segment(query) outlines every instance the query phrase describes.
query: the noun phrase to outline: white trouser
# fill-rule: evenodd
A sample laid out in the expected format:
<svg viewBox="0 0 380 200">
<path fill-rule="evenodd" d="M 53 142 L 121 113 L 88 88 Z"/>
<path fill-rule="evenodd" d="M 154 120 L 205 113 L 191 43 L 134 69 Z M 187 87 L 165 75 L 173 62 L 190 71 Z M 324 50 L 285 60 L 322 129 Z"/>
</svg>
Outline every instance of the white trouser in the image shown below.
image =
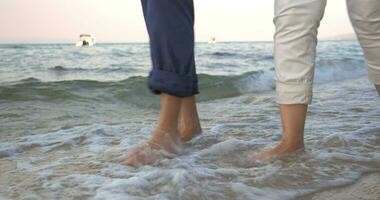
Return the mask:
<svg viewBox="0 0 380 200">
<path fill-rule="evenodd" d="M 274 38 L 275 42 L 276 82 L 276 87 L 280 104 L 310 104 L 312 99 L 312 87 L 314 74 L 318 27 L 323 16 L 326 4 L 326 0 L 275 0 L 275 15 L 274 22 L 276 29 Z M 380 86 L 380 0 L 347 0 L 347 5 L 350 18 L 355 31 L 358 37 L 360 44 L 364 51 L 369 70 L 369 77 L 371 81 Z"/>
</svg>

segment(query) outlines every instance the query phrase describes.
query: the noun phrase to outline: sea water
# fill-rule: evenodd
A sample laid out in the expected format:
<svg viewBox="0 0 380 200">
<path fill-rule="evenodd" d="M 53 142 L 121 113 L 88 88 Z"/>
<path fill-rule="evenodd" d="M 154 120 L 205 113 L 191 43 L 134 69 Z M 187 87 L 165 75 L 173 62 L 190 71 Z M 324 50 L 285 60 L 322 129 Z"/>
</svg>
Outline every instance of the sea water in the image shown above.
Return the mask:
<svg viewBox="0 0 380 200">
<path fill-rule="evenodd" d="M 198 105 L 203 134 L 186 144 L 184 153 L 172 159 L 165 159 L 152 165 L 137 168 L 127 167 L 120 164 L 127 151 L 148 138 L 155 125 L 158 116 L 159 98 L 148 91 L 146 77 L 151 67 L 148 44 L 102 44 L 89 48 L 81 48 L 65 44 L 6 44 L 0 45 L 0 199 L 185 199 L 292 199 L 322 190 L 352 183 L 366 173 L 378 171 L 380 167 L 380 100 L 373 86 L 367 79 L 367 71 L 362 51 L 356 41 L 325 41 L 319 43 L 316 65 L 313 103 L 310 107 L 305 132 L 305 152 L 288 156 L 265 163 L 247 163 L 247 157 L 259 149 L 276 144 L 281 138 L 281 127 L 275 91 L 274 77 L 273 42 L 246 42 L 238 43 L 196 44 L 196 59 L 199 76 L 200 92 Z"/>
</svg>

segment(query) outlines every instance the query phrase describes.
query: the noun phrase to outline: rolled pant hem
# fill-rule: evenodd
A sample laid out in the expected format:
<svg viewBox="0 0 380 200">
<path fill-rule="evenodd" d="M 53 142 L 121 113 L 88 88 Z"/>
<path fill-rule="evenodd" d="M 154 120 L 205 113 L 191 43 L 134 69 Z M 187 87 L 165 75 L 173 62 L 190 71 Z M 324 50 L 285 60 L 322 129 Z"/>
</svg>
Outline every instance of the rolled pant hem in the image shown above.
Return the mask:
<svg viewBox="0 0 380 200">
<path fill-rule="evenodd" d="M 278 103 L 281 104 L 311 104 L 313 95 L 312 92 L 312 83 L 292 83 L 290 84 L 277 81 L 276 86 L 277 93 L 278 97 Z"/>
<path fill-rule="evenodd" d="M 292 104 L 303 104 L 307 105 L 311 104 L 312 100 L 312 94 L 309 93 L 309 94 L 305 92 L 306 93 L 292 92 L 277 92 L 278 98 L 277 104 L 288 104 L 286 105 Z"/>
<path fill-rule="evenodd" d="M 154 69 L 150 72 L 148 85 L 151 91 L 155 94 L 159 94 L 164 93 L 175 96 L 180 97 L 186 97 L 195 95 L 199 93 L 197 83 L 197 78 L 195 74 L 194 76 L 188 75 L 181 75 L 173 72 L 161 70 Z"/>
</svg>

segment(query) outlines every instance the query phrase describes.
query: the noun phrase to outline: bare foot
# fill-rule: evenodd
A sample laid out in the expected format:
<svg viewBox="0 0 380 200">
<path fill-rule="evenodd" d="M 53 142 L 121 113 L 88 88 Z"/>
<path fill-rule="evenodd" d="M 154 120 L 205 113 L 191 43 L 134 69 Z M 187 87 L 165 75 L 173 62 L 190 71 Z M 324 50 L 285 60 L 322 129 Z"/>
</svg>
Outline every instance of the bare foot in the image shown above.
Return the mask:
<svg viewBox="0 0 380 200">
<path fill-rule="evenodd" d="M 267 148 L 263 149 L 257 153 L 253 155 L 250 159 L 258 161 L 269 161 L 276 158 L 304 150 L 304 146 L 303 144 L 297 145 L 288 145 L 281 142 L 281 143 L 276 146 L 271 148 Z"/>
<path fill-rule="evenodd" d="M 181 143 L 178 137 L 178 133 L 170 133 L 158 130 L 156 130 L 151 138 L 146 143 L 142 144 L 130 151 L 126 157 L 122 164 L 129 166 L 138 167 L 155 163 L 157 161 L 167 158 L 172 158 L 181 151 Z"/>
</svg>

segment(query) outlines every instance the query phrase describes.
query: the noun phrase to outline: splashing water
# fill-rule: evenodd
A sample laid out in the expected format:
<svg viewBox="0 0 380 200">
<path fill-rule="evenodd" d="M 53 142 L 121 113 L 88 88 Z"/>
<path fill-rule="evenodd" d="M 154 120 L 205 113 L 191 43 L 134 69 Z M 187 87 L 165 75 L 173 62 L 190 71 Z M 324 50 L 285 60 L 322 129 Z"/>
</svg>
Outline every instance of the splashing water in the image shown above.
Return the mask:
<svg viewBox="0 0 380 200">
<path fill-rule="evenodd" d="M 183 153 L 172 159 L 164 159 L 152 165 L 138 168 L 127 167 L 120 164 L 128 150 L 147 139 L 154 127 L 158 114 L 158 99 L 146 90 L 146 78 L 142 77 L 149 69 L 149 53 L 146 44 L 105 45 L 83 50 L 63 45 L 24 46 L 0 46 L 3 53 L 0 62 L 0 198 L 20 199 L 199 199 L 292 199 L 324 189 L 351 183 L 359 178 L 364 173 L 377 171 L 380 167 L 380 102 L 374 89 L 365 76 L 365 66 L 360 49 L 356 42 L 322 42 L 319 47 L 319 56 L 317 60 L 316 83 L 313 103 L 310 107 L 305 133 L 306 152 L 285 157 L 266 163 L 252 163 L 246 158 L 261 148 L 273 145 L 282 138 L 273 81 L 273 58 L 271 54 L 272 43 L 231 43 L 211 45 L 197 44 L 197 62 L 199 67 L 201 91 L 199 109 L 204 134 L 195 138 L 184 146 Z M 337 44 L 343 47 L 338 52 L 330 50 Z"/>
</svg>

